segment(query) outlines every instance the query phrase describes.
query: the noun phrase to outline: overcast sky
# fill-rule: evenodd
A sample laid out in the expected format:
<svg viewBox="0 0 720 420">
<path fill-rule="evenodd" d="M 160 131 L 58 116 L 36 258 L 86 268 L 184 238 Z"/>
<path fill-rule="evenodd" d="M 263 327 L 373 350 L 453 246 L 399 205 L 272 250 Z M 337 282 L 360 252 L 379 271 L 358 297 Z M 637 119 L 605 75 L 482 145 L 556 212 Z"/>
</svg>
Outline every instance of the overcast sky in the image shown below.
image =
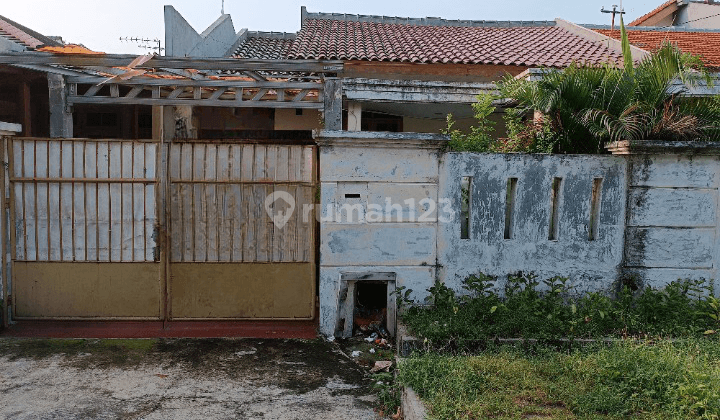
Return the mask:
<svg viewBox="0 0 720 420">
<path fill-rule="evenodd" d="M 225 12 L 231 14 L 236 30 L 243 28 L 254 30 L 296 32 L 300 26 L 300 7 L 305 4 L 310 12 L 325 12 L 412 17 L 440 17 L 450 19 L 489 20 L 551 20 L 558 17 L 578 23 L 610 24 L 610 15 L 600 13 L 601 7 L 611 8 L 619 0 L 548 0 L 541 2 L 534 0 L 476 0 L 472 1 L 442 0 L 387 1 L 375 0 L 354 1 L 304 0 L 269 0 L 263 1 L 225 0 Z M 136 45 L 119 41 L 119 37 L 134 36 L 164 39 L 163 6 L 171 3 L 198 32 L 202 32 L 220 16 L 222 0 L 129 0 L 110 1 L 94 0 L 3 0 L 0 14 L 45 35 L 60 35 L 67 42 L 80 43 L 94 50 L 115 53 L 144 53 Z M 665 0 L 625 0 L 626 23 L 662 4 Z"/>
</svg>

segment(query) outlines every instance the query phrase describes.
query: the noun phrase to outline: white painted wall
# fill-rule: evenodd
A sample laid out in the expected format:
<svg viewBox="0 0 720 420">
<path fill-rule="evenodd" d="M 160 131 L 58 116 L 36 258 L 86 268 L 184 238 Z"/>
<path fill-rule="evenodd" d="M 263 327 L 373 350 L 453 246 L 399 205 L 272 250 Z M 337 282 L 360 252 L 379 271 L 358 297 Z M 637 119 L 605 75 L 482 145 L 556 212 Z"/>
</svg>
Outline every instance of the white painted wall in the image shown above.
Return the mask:
<svg viewBox="0 0 720 420">
<path fill-rule="evenodd" d="M 543 278 L 558 276 L 571 277 L 581 290 L 601 289 L 609 286 L 619 273 L 623 255 L 626 164 L 624 158 L 611 156 L 447 153 L 443 158 L 440 175 L 440 195 L 452 199 L 453 208 L 460 209 L 461 181 L 462 177 L 472 177 L 470 212 L 470 239 L 461 239 L 460 218 L 438 225 L 438 261 L 442 266 L 440 276 L 446 284 L 458 291 L 462 291 L 462 281 L 470 275 L 481 273 L 502 277 L 519 271 L 534 272 Z M 593 182 L 594 178 L 602 178 L 598 232 L 596 240 L 589 241 L 590 208 Z M 558 240 L 549 240 L 551 192 L 553 181 L 556 177 L 562 178 L 558 203 Z M 505 239 L 506 195 L 508 178 L 518 178 L 517 182 L 511 239 Z"/>
<path fill-rule="evenodd" d="M 543 279 L 558 276 L 569 277 L 577 293 L 614 289 L 619 279 L 634 276 L 641 285 L 659 287 L 681 278 L 718 279 L 720 223 L 720 148 L 703 143 L 691 147 L 668 144 L 661 145 L 662 152 L 634 152 L 629 155 L 558 155 L 438 153 L 439 137 L 422 134 L 319 132 L 323 217 L 320 236 L 320 333 L 333 336 L 338 328 L 343 291 L 342 273 L 395 272 L 398 285 L 413 289 L 412 299 L 421 303 L 437 278 L 459 292 L 468 275 L 483 273 L 503 278 L 518 271 L 533 272 Z M 409 208 L 401 207 L 402 220 L 370 221 L 370 205 L 384 202 L 385 196 L 395 202 L 424 198 L 447 199 L 451 210 L 432 214 L 457 217 L 421 222 L 407 220 Z M 469 239 L 460 239 L 461 178 L 472 177 Z M 517 178 L 511 238 L 505 239 L 507 178 Z M 328 220 L 327 205 L 356 204 L 360 220 Z M 562 178 L 556 202 L 558 227 L 556 240 L 549 239 L 553 179 Z M 590 240 L 592 191 L 596 179 L 602 179 L 597 210 L 597 235 Z"/>
<path fill-rule="evenodd" d="M 429 211 L 428 202 L 420 205 L 422 199 L 438 200 L 439 163 L 439 148 L 446 140 L 439 136 L 398 133 L 339 132 L 321 132 L 318 142 L 320 146 L 320 161 L 322 218 L 320 240 L 320 329 L 324 335 L 334 335 L 339 327 L 342 289 L 346 287 L 341 280 L 342 273 L 396 273 L 396 287 L 404 286 L 416 290 L 423 290 L 436 279 L 437 237 L 436 212 Z M 343 211 L 334 216 L 333 209 L 340 209 L 343 205 L 356 206 L 352 212 Z M 415 199 L 416 215 L 412 217 L 412 209 L 404 200 Z M 388 212 L 386 198 L 398 206 L 397 210 Z M 427 212 L 427 218 L 419 218 Z"/>
<path fill-rule="evenodd" d="M 695 29 L 720 29 L 720 8 L 720 4 L 706 4 L 694 2 L 690 2 L 687 6 L 681 8 L 674 23 L 674 26 L 682 26 Z"/>
</svg>

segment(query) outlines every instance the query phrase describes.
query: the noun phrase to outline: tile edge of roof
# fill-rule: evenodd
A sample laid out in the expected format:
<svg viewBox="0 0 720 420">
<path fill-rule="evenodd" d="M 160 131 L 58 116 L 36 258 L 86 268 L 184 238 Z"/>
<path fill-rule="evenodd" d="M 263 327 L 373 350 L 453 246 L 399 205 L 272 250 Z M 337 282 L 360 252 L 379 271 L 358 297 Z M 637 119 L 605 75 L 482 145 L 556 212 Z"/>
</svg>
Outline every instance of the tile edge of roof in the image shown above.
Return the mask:
<svg viewBox="0 0 720 420">
<path fill-rule="evenodd" d="M 485 20 L 457 20 L 445 19 L 437 17 L 426 17 L 418 18 L 391 16 L 349 14 L 338 13 L 308 12 L 303 15 L 303 23 L 308 20 L 328 20 L 354 22 L 359 22 L 408 25 L 417 26 L 443 26 L 466 27 L 531 27 L 546 26 L 551 27 L 556 25 L 555 20 L 539 21 L 507 21 Z"/>
</svg>

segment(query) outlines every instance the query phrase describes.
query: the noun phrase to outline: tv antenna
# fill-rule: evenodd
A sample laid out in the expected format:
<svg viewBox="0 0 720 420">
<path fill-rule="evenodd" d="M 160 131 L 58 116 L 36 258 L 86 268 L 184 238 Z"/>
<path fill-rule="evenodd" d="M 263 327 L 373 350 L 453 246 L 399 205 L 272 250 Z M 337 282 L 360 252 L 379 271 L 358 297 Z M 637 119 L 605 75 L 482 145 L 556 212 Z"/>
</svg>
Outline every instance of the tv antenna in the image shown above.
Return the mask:
<svg viewBox="0 0 720 420">
<path fill-rule="evenodd" d="M 120 41 L 130 42 L 137 43 L 139 48 L 144 48 L 144 49 L 157 51 L 157 55 L 162 55 L 162 52 L 166 50 L 161 45 L 161 40 L 157 38 L 152 39 L 148 38 L 134 37 L 120 37 Z"/>
<path fill-rule="evenodd" d="M 612 14 L 612 21 L 611 30 L 614 30 L 615 20 L 616 15 L 622 15 L 626 13 L 623 9 L 621 4 L 619 8 L 621 9 L 619 11 L 618 9 L 618 5 L 614 5 L 612 6 L 612 10 L 606 10 L 603 5 L 603 7 L 601 10 L 602 13 L 605 13 Z"/>
</svg>

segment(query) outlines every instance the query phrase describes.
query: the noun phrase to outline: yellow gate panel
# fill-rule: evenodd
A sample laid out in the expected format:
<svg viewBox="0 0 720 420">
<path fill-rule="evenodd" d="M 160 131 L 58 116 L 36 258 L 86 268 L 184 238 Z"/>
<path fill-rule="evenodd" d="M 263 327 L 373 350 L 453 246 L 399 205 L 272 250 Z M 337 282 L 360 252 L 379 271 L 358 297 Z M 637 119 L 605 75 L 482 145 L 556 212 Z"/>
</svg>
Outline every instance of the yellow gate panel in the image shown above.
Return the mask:
<svg viewBox="0 0 720 420">
<path fill-rule="evenodd" d="M 175 320 L 182 319 L 255 319 L 313 319 L 315 304 L 315 265 L 311 263 L 279 263 L 275 264 L 251 263 L 173 263 L 170 284 L 171 318 Z"/>
<path fill-rule="evenodd" d="M 85 318 L 102 319 L 160 319 L 160 305 L 162 294 L 159 276 L 160 265 L 156 263 L 83 263 L 27 262 L 14 262 L 13 266 L 15 283 L 13 295 L 16 319 L 40 319 L 44 318 L 65 319 Z"/>
</svg>

